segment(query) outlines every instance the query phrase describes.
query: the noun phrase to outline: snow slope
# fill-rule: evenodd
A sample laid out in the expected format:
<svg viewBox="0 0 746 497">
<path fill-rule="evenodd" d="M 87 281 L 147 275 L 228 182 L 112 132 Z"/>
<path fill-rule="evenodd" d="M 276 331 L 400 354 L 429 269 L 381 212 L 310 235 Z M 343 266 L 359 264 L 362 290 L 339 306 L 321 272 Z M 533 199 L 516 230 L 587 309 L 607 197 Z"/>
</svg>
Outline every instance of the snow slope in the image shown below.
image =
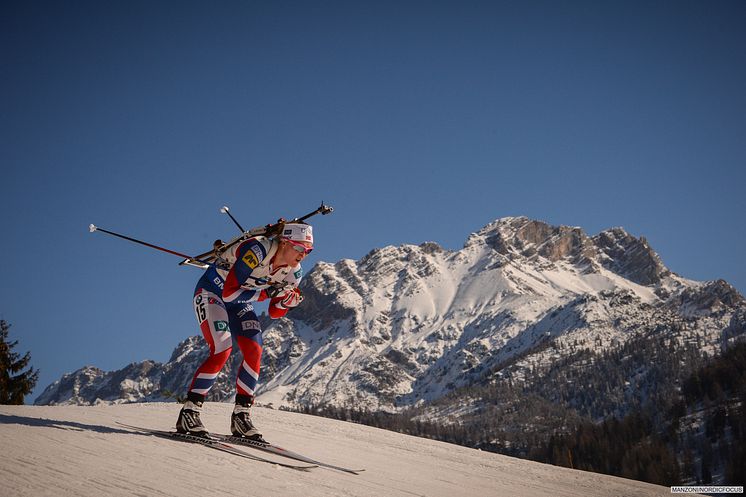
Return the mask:
<svg viewBox="0 0 746 497">
<path fill-rule="evenodd" d="M 324 461 L 352 467 L 364 467 L 367 471 L 357 476 L 321 468 L 302 472 L 241 458 L 203 447 L 129 432 L 117 426 L 116 421 L 168 430 L 176 418 L 179 406 L 171 402 L 86 406 L 0 406 L 0 438 L 4 454 L 0 461 L 1 492 L 3 497 L 28 496 L 180 496 L 189 495 L 222 496 L 413 496 L 630 496 L 670 495 L 668 488 L 630 480 L 551 466 L 334 420 L 288 412 L 256 408 L 253 416 L 267 437 L 278 444 Z M 205 424 L 214 431 L 226 430 L 232 405 L 208 402 L 203 417 Z"/>
</svg>

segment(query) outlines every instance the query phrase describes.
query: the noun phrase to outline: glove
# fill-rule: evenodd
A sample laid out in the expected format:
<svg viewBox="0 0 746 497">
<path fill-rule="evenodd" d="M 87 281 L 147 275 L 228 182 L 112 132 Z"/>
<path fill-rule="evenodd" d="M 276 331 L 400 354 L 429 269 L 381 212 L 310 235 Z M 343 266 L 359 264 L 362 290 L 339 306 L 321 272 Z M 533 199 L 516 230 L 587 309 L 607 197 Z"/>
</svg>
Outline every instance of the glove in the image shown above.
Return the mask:
<svg viewBox="0 0 746 497">
<path fill-rule="evenodd" d="M 297 306 L 302 302 L 303 298 L 302 292 L 297 287 L 287 292 L 280 302 L 280 305 L 284 308 L 293 308 Z"/>
</svg>

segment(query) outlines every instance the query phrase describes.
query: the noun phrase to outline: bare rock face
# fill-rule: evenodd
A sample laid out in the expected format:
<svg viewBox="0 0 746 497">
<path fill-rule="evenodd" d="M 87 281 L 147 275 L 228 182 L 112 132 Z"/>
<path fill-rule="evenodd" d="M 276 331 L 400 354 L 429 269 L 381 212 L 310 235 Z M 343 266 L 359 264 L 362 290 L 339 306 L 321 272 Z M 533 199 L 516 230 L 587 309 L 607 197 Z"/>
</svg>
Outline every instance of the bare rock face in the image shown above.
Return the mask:
<svg viewBox="0 0 746 497">
<path fill-rule="evenodd" d="M 664 265 L 657 254 L 649 245 L 644 237 L 636 238 L 620 227 L 604 231 L 591 238 L 581 228 L 564 226 L 552 226 L 546 223 L 522 217 L 502 219 L 484 228 L 481 233 L 485 236 L 486 243 L 499 253 L 510 258 L 520 258 L 530 261 L 541 259 L 551 262 L 565 261 L 578 266 L 588 265 L 593 268 L 599 265 L 635 283 L 646 286 L 657 285 L 671 273 Z"/>
<path fill-rule="evenodd" d="M 507 256 L 518 256 L 533 261 L 539 256 L 550 262 L 565 260 L 578 265 L 587 264 L 596 256 L 596 249 L 592 241 L 580 228 L 563 226 L 552 226 L 546 223 L 529 219 L 524 217 L 508 218 L 486 228 L 486 243 L 500 254 Z"/>
<path fill-rule="evenodd" d="M 593 241 L 602 255 L 600 259 L 601 264 L 608 269 L 636 283 L 646 286 L 655 285 L 661 282 L 662 278 L 672 273 L 663 264 L 659 257 L 648 244 L 644 237 L 636 238 L 629 234 L 621 228 L 614 228 L 603 232 L 593 237 Z"/>
<path fill-rule="evenodd" d="M 285 318 L 279 320 L 263 334 L 263 344 L 265 351 L 262 358 L 261 377 L 262 382 L 270 381 L 277 374 L 286 368 L 292 365 L 293 361 L 302 355 L 307 351 L 307 347 L 302 340 L 298 337 L 293 320 Z"/>
<path fill-rule="evenodd" d="M 343 321 L 352 317 L 354 313 L 351 308 L 340 304 L 335 297 L 339 293 L 347 290 L 350 284 L 354 285 L 356 281 L 342 281 L 329 277 L 329 273 L 322 270 L 315 270 L 306 275 L 301 283 L 304 297 L 303 304 L 297 308 L 293 310 L 293 317 L 306 323 L 316 329 L 324 329 L 334 322 Z M 341 261 L 334 266 L 337 270 L 344 273 L 348 261 Z M 330 265 L 323 263 L 318 263 L 325 267 Z"/>
<path fill-rule="evenodd" d="M 682 315 L 687 317 L 708 315 L 743 309 L 746 302 L 737 290 L 723 279 L 709 282 L 697 287 L 687 288 L 674 297 L 670 298 L 666 304 L 667 308 L 675 310 Z M 737 313 L 735 317 L 741 313 Z"/>
</svg>

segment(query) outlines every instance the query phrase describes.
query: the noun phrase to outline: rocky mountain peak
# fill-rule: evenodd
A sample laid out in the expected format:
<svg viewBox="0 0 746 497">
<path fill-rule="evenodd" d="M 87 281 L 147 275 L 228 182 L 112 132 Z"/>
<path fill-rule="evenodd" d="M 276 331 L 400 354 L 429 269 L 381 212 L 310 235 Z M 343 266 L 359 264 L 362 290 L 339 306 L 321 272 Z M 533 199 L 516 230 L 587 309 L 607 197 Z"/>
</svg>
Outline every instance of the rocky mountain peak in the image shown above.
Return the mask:
<svg viewBox="0 0 746 497">
<path fill-rule="evenodd" d="M 672 274 L 665 266 L 644 237 L 635 237 L 619 227 L 606 230 L 593 237 L 588 236 L 580 227 L 558 226 L 521 216 L 499 219 L 489 224 L 471 236 L 467 242 L 466 247 L 481 243 L 512 260 L 543 261 L 553 263 L 563 260 L 578 266 L 584 266 L 586 270 L 595 271 L 601 266 L 639 285 L 648 286 L 658 285 L 668 276 Z"/>
<path fill-rule="evenodd" d="M 588 264 L 595 256 L 596 250 L 591 240 L 580 227 L 553 226 L 545 222 L 530 219 L 526 217 L 509 217 L 500 219 L 486 226 L 478 232 L 488 246 L 504 256 L 524 258 L 533 261 L 542 258 L 550 262 L 566 260 L 574 264 Z"/>
<path fill-rule="evenodd" d="M 657 253 L 652 249 L 644 237 L 637 238 L 626 232 L 623 228 L 618 227 L 604 231 L 593 237 L 593 242 L 600 252 L 599 262 L 608 269 L 640 285 L 649 286 L 659 284 L 664 277 L 672 273 L 665 267 Z"/>
</svg>

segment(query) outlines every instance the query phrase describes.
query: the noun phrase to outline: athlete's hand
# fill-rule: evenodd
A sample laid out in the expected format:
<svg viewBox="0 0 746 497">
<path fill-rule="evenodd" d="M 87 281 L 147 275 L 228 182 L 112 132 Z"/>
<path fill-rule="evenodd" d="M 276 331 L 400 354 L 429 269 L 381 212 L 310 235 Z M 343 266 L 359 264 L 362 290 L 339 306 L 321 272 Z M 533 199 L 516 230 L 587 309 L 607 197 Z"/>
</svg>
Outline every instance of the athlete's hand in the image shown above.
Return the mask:
<svg viewBox="0 0 746 497">
<path fill-rule="evenodd" d="M 281 305 L 286 308 L 293 308 L 297 306 L 301 303 L 304 298 L 300 289 L 296 287 L 291 290 L 287 291 L 285 295 L 281 301 Z"/>
</svg>

